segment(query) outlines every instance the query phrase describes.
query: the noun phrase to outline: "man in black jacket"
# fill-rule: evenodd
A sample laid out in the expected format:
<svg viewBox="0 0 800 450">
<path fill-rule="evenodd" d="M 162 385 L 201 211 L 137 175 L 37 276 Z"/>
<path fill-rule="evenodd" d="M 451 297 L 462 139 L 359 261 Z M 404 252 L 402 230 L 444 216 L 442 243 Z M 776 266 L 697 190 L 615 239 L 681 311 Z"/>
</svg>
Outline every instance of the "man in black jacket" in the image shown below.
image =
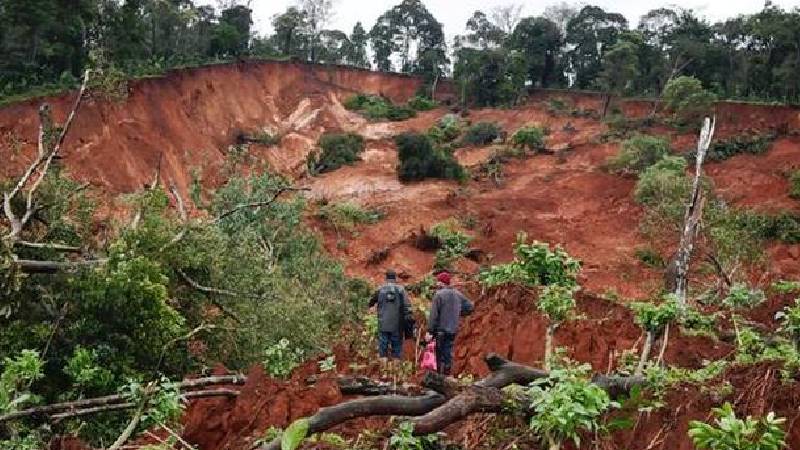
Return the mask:
<svg viewBox="0 0 800 450">
<path fill-rule="evenodd" d="M 436 346 L 437 371 L 442 374 L 449 375 L 452 367 L 453 346 L 458 329 L 460 317 L 471 314 L 474 308 L 471 302 L 458 290 L 450 286 L 451 276 L 448 272 L 443 272 L 437 275 L 437 284 L 438 290 L 433 299 L 428 322 L 428 335 L 426 339 L 436 338 Z"/>
<path fill-rule="evenodd" d="M 403 287 L 397 283 L 397 274 L 391 269 L 386 272 L 386 283 L 377 290 L 369 301 L 369 308 L 377 304 L 379 351 L 379 357 L 386 358 L 389 354 L 389 349 L 391 346 L 391 357 L 399 359 L 402 355 L 403 336 L 406 322 L 411 319 L 411 307 L 406 293 Z"/>
</svg>

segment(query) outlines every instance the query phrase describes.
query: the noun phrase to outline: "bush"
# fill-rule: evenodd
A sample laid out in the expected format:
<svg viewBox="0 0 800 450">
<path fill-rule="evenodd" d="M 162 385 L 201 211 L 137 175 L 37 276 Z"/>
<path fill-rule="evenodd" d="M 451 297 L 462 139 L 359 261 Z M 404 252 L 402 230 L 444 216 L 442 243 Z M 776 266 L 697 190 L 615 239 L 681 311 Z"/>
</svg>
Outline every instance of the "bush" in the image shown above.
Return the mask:
<svg viewBox="0 0 800 450">
<path fill-rule="evenodd" d="M 790 174 L 789 179 L 790 187 L 790 191 L 789 196 L 795 199 L 800 199 L 800 170 L 795 170 Z"/>
<path fill-rule="evenodd" d="M 646 265 L 653 268 L 665 268 L 665 263 L 662 257 L 657 251 L 650 247 L 640 247 L 635 250 L 635 255 L 637 259 L 638 259 Z"/>
<path fill-rule="evenodd" d="M 265 369 L 270 376 L 283 378 L 290 375 L 293 369 L 299 365 L 302 360 L 303 352 L 295 348 L 291 348 L 290 343 L 287 339 L 281 339 L 280 341 L 268 347 L 265 351 L 265 355 L 263 364 Z"/>
<path fill-rule="evenodd" d="M 417 95 L 408 100 L 407 105 L 414 110 L 419 111 L 426 111 L 434 109 L 437 107 L 437 102 L 429 98 Z"/>
<path fill-rule="evenodd" d="M 461 122 L 459 116 L 452 114 L 447 114 L 440 119 L 437 124 L 433 126 L 429 129 L 427 134 L 435 143 L 442 144 L 454 141 L 461 134 Z"/>
<path fill-rule="evenodd" d="M 704 89 L 700 80 L 693 77 L 684 76 L 680 76 L 669 81 L 664 89 L 663 96 L 666 106 L 674 113 L 674 117 L 679 123 L 686 124 L 692 121 L 698 120 L 707 115 L 711 112 L 717 99 L 713 93 Z"/>
<path fill-rule="evenodd" d="M 395 141 L 398 147 L 398 156 L 399 160 L 398 173 L 400 181 L 408 181 L 421 180 L 427 178 L 435 178 L 463 180 L 466 176 L 466 172 L 455 159 L 452 154 L 434 147 L 427 136 L 413 133 L 405 133 L 395 137 Z"/>
<path fill-rule="evenodd" d="M 615 172 L 626 173 L 641 173 L 646 169 L 660 161 L 669 154 L 670 149 L 669 142 L 664 138 L 647 135 L 638 135 L 624 141 L 620 153 L 616 156 L 608 160 L 607 165 L 609 169 Z"/>
<path fill-rule="evenodd" d="M 357 134 L 351 133 L 326 133 L 320 137 L 318 144 L 321 149 L 321 153 L 317 154 L 309 154 L 308 167 L 312 174 L 316 174 L 323 173 L 335 170 L 344 165 L 351 165 L 360 160 L 360 154 L 365 150 L 365 143 L 363 137 Z"/>
<path fill-rule="evenodd" d="M 514 146 L 525 148 L 533 151 L 544 148 L 545 142 L 546 131 L 544 128 L 535 126 L 525 126 L 516 131 L 512 138 L 512 142 Z"/>
<path fill-rule="evenodd" d="M 452 263 L 465 255 L 469 252 L 469 245 L 473 238 L 460 230 L 460 227 L 455 219 L 452 219 L 435 224 L 428 233 L 432 237 L 438 241 L 439 248 L 436 253 L 436 258 L 434 264 L 434 268 L 439 269 L 449 268 Z"/>
<path fill-rule="evenodd" d="M 462 140 L 463 143 L 469 145 L 486 145 L 491 143 L 500 136 L 502 131 L 496 123 L 480 122 L 469 127 L 466 132 Z"/>
<path fill-rule="evenodd" d="M 769 133 L 761 135 L 741 135 L 735 136 L 726 140 L 719 140 L 712 142 L 705 158 L 709 161 L 721 161 L 739 154 L 762 154 L 768 150 L 772 142 L 777 138 L 776 134 Z M 696 158 L 696 150 L 692 150 L 686 153 L 688 159 L 693 162 Z"/>
<path fill-rule="evenodd" d="M 685 203 L 691 190 L 691 181 L 686 177 L 685 172 L 687 165 L 683 158 L 668 156 L 662 159 L 642 172 L 636 185 L 634 193 L 635 201 L 647 207 L 646 223 L 659 228 L 666 224 L 676 225 L 681 221 L 685 212 Z"/>
<path fill-rule="evenodd" d="M 690 421 L 688 433 L 694 444 L 698 449 L 719 450 L 779 450 L 786 447 L 785 440 L 785 433 L 782 428 L 786 419 L 777 417 L 773 412 L 769 412 L 766 417 L 755 419 L 749 416 L 744 419 L 737 418 L 732 406 L 727 402 L 720 408 L 714 408 L 713 411 L 716 418 L 714 426 L 700 421 Z"/>
<path fill-rule="evenodd" d="M 573 258 L 558 245 L 551 251 L 549 244 L 536 241 L 528 244 L 524 233 L 519 233 L 514 249 L 515 257 L 511 263 L 493 266 L 480 274 L 480 282 L 489 287 L 512 283 L 519 283 L 529 286 L 552 285 L 577 286 L 577 276 L 580 271 L 581 262 Z"/>
<path fill-rule="evenodd" d="M 396 106 L 389 100 L 383 97 L 371 95 L 357 94 L 347 99 L 343 104 L 346 109 L 360 112 L 369 119 L 374 120 L 387 119 L 393 121 L 401 121 L 416 116 L 415 110 L 408 106 Z"/>
</svg>

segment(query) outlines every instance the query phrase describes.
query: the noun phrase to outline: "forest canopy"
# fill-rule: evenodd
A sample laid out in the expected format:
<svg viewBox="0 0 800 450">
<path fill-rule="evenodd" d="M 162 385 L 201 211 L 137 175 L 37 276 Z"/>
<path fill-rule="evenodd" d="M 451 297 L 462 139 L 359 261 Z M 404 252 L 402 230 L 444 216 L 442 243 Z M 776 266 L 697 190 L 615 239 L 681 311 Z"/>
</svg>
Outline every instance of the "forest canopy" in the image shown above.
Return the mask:
<svg viewBox="0 0 800 450">
<path fill-rule="evenodd" d="M 547 8 L 542 16 L 520 17 L 518 8 L 474 12 L 465 25 L 465 31 L 447 42 L 444 27 L 420 0 L 404 0 L 386 10 L 373 24 L 356 23 L 352 30 L 329 29 L 335 6 L 333 0 L 302 0 L 271 18 L 272 33 L 257 33 L 253 25 L 253 12 L 244 2 L 228 1 L 212 6 L 198 0 L 80 0 L 72 3 L 56 0 L 4 0 L 0 8 L 0 98 L 6 101 L 75 87 L 86 68 L 101 69 L 108 75 L 131 77 L 157 75 L 169 69 L 247 58 L 289 59 L 319 63 L 329 63 L 422 75 L 432 88 L 440 76 L 451 75 L 457 82 L 466 101 L 492 105 L 516 103 L 528 87 L 598 89 L 620 95 L 660 95 L 668 81 L 679 76 L 694 77 L 719 98 L 790 102 L 800 101 L 800 9 L 786 10 L 768 1 L 760 12 L 711 23 L 691 10 L 674 7 L 655 9 L 642 16 L 636 26 L 620 13 L 590 5 L 579 7 L 564 3 Z"/>
</svg>

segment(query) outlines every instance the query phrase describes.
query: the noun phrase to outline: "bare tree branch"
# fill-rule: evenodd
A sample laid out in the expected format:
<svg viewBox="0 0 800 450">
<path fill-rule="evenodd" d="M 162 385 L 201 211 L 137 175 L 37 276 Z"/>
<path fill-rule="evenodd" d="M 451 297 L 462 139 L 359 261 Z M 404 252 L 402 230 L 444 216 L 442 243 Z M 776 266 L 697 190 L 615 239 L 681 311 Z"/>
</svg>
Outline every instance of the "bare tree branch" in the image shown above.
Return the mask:
<svg viewBox="0 0 800 450">
<path fill-rule="evenodd" d="M 54 243 L 39 243 L 20 240 L 15 242 L 15 246 L 16 245 L 29 248 L 40 249 L 44 249 L 67 253 L 81 253 L 82 249 L 79 247 L 60 244 Z"/>
<path fill-rule="evenodd" d="M 1 415 L 0 416 L 0 423 L 25 417 L 34 416 L 51 416 L 66 411 L 72 411 L 91 408 L 108 405 L 126 403 L 128 399 L 122 395 L 116 394 L 106 396 L 34 407 Z M 212 386 L 227 385 L 243 385 L 247 379 L 240 375 L 224 375 L 186 380 L 176 384 L 177 388 L 184 391 Z M 187 392 L 182 395 L 188 398 L 194 398 L 192 392 Z"/>
<path fill-rule="evenodd" d="M 83 267 L 101 264 L 105 264 L 109 259 L 82 260 L 76 261 L 51 261 L 29 260 L 17 259 L 12 262 L 16 266 L 24 273 L 33 274 L 51 274 L 65 271 L 76 270 Z"/>
</svg>

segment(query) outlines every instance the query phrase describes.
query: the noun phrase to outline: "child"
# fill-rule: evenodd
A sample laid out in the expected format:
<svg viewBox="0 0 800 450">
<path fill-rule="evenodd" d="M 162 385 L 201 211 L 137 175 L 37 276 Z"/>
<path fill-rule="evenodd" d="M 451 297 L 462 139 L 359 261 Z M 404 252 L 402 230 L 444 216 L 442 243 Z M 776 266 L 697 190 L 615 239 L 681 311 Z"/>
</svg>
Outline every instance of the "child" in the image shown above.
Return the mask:
<svg viewBox="0 0 800 450">
<path fill-rule="evenodd" d="M 437 371 L 436 354 L 436 342 L 434 339 L 430 339 L 427 343 L 424 351 L 422 355 L 421 367 L 423 370 L 435 372 Z"/>
</svg>

